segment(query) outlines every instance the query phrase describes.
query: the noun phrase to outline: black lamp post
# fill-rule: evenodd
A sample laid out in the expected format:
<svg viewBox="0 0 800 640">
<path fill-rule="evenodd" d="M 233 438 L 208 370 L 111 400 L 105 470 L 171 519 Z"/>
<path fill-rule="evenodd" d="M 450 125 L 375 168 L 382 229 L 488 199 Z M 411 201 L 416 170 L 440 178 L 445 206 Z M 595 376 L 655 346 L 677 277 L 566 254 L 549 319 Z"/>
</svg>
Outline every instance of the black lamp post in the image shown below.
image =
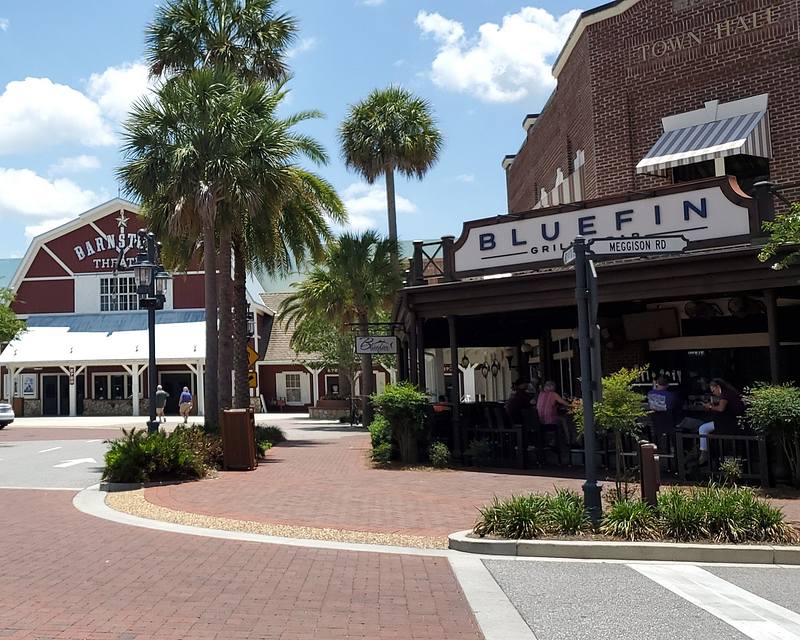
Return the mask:
<svg viewBox="0 0 800 640">
<path fill-rule="evenodd" d="M 165 294 L 170 276 L 165 270 L 160 261 L 160 243 L 155 242 L 155 234 L 143 230 L 138 230 L 139 252 L 133 265 L 134 276 L 137 287 L 140 308 L 146 308 L 148 312 L 148 331 L 149 351 L 148 374 L 149 404 L 149 412 L 148 433 L 158 432 L 159 424 L 156 419 L 156 395 L 157 379 L 155 349 L 155 311 L 163 309 L 165 301 Z"/>
<path fill-rule="evenodd" d="M 250 305 L 248 302 L 247 306 L 246 317 L 246 332 L 248 338 L 252 338 L 255 334 L 256 327 L 255 326 L 255 316 L 254 312 L 250 310 Z"/>
</svg>

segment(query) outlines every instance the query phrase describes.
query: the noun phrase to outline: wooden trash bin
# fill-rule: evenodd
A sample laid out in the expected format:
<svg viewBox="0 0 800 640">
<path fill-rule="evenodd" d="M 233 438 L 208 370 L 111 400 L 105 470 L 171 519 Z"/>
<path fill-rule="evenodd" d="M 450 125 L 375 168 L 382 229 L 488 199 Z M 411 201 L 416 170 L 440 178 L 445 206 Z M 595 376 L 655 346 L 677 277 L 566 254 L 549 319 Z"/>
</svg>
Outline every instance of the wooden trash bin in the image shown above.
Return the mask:
<svg viewBox="0 0 800 640">
<path fill-rule="evenodd" d="M 221 428 L 223 445 L 223 465 L 225 470 L 251 470 L 256 468 L 255 434 L 254 425 L 251 415 L 251 411 L 247 409 L 232 409 L 223 411 Z"/>
</svg>

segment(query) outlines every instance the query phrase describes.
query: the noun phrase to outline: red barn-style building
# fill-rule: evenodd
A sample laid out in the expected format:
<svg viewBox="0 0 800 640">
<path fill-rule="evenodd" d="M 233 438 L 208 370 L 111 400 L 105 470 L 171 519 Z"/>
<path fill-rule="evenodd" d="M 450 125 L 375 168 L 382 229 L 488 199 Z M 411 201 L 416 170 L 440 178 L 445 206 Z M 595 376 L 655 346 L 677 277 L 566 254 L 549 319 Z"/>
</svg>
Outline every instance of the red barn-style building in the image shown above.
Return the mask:
<svg viewBox="0 0 800 640">
<path fill-rule="evenodd" d="M 107 202 L 34 239 L 9 285 L 16 293 L 13 310 L 27 322 L 28 328 L 0 353 L 0 397 L 14 400 L 25 416 L 88 415 L 143 415 L 147 413 L 147 370 L 148 350 L 147 315 L 140 310 L 132 273 L 124 270 L 114 272 L 121 250 L 125 266 L 137 256 L 137 232 L 146 225 L 135 204 L 119 198 Z M 189 387 L 195 398 L 195 407 L 202 411 L 205 338 L 203 271 L 173 273 L 166 294 L 165 310 L 156 312 L 156 347 L 159 383 L 171 394 L 166 412 L 177 411 L 177 399 L 183 386 Z M 267 309 L 256 304 L 256 313 L 261 316 Z M 260 316 L 258 326 L 265 324 Z"/>
</svg>

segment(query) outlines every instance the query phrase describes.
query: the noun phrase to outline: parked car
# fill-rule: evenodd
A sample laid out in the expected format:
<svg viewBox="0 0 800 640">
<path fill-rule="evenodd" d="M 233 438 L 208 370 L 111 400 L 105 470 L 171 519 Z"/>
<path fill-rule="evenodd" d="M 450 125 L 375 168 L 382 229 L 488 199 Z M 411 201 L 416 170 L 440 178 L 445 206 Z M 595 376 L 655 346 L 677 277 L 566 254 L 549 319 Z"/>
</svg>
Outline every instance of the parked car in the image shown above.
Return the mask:
<svg viewBox="0 0 800 640">
<path fill-rule="evenodd" d="M 15 415 L 13 409 L 11 405 L 7 403 L 0 403 L 0 429 L 2 429 L 15 420 Z"/>
</svg>

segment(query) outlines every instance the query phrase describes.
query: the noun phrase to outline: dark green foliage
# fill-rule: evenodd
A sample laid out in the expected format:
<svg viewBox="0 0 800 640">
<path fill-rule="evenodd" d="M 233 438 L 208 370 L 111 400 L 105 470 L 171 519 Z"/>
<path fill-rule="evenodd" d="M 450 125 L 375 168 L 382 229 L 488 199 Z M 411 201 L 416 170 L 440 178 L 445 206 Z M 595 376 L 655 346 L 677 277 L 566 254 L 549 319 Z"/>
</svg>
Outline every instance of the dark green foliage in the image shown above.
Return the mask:
<svg viewBox="0 0 800 640">
<path fill-rule="evenodd" d="M 437 468 L 445 468 L 449 466 L 451 461 L 451 454 L 447 445 L 441 442 L 433 442 L 428 449 L 428 457 L 431 465 Z"/>
<path fill-rule="evenodd" d="M 371 396 L 372 400 L 377 411 L 390 425 L 393 439 L 397 442 L 401 459 L 404 463 L 411 464 L 416 463 L 418 455 L 417 437 L 424 428 L 424 412 L 428 402 L 428 396 L 409 383 L 388 384 L 382 393 Z"/>
<path fill-rule="evenodd" d="M 198 427 L 187 427 L 179 426 L 171 435 L 161 431 L 148 435 L 145 431 L 133 429 L 129 431 L 123 430 L 123 437 L 110 443 L 111 445 L 105 457 L 106 467 L 102 478 L 111 482 L 135 483 L 163 480 L 179 480 L 201 478 L 211 469 L 221 464 L 222 451 L 221 440 L 216 436 L 208 434 Z"/>
<path fill-rule="evenodd" d="M 509 499 L 501 500 L 495 497 L 491 505 L 479 509 L 479 517 L 473 531 L 480 536 L 490 535 L 510 539 L 531 539 L 549 535 L 578 535 L 588 530 L 590 526 L 588 518 L 584 511 L 582 499 L 575 491 L 560 489 L 554 494 L 531 494 L 520 496 L 513 496 Z"/>
<path fill-rule="evenodd" d="M 387 464 L 391 461 L 392 453 L 392 446 L 390 442 L 382 442 L 373 448 L 371 454 L 371 458 L 374 463 L 384 465 L 382 464 Z"/>
<path fill-rule="evenodd" d="M 549 497 L 548 506 L 548 517 L 551 529 L 561 535 L 577 535 L 589 530 L 591 526 L 588 516 L 584 509 L 583 498 L 576 492 L 566 489 L 558 489 L 555 494 Z"/>
<path fill-rule="evenodd" d="M 681 541 L 692 541 L 707 538 L 709 534 L 706 527 L 705 516 L 699 501 L 691 499 L 691 493 L 678 488 L 669 488 L 661 491 L 658 497 L 657 507 L 663 536 L 669 538 Z"/>
<path fill-rule="evenodd" d="M 270 442 L 266 441 L 260 441 L 256 440 L 256 452 L 259 458 L 264 458 L 269 450 L 273 446 Z"/>
<path fill-rule="evenodd" d="M 781 445 L 789 463 L 794 484 L 800 487 L 800 388 L 790 384 L 776 385 L 759 384 L 747 391 L 743 398 L 746 406 L 746 418 L 755 430 L 766 433 L 775 438 Z"/>
<path fill-rule="evenodd" d="M 280 427 L 272 425 L 256 425 L 256 442 L 267 442 L 274 446 L 275 445 L 285 442 L 286 438 L 284 432 Z"/>
<path fill-rule="evenodd" d="M 472 464 L 476 466 L 483 466 L 489 464 L 491 457 L 491 444 L 488 439 L 473 439 L 469 444 L 465 452 L 466 457 L 470 459 Z"/>
<path fill-rule="evenodd" d="M 0 291 L 0 343 L 5 343 L 9 342 L 20 333 L 26 330 L 26 324 L 24 320 L 19 319 L 11 308 L 15 295 L 11 289 L 3 288 Z"/>
<path fill-rule="evenodd" d="M 384 443 L 390 443 L 392 435 L 391 430 L 391 426 L 386 418 L 381 415 L 376 415 L 368 428 L 371 436 L 371 444 L 373 449 Z"/>
<path fill-rule="evenodd" d="M 658 520 L 654 509 L 642 501 L 636 500 L 620 500 L 615 502 L 604 516 L 600 528 L 601 533 L 614 537 L 632 541 L 639 540 L 651 540 L 659 537 Z"/>
</svg>

